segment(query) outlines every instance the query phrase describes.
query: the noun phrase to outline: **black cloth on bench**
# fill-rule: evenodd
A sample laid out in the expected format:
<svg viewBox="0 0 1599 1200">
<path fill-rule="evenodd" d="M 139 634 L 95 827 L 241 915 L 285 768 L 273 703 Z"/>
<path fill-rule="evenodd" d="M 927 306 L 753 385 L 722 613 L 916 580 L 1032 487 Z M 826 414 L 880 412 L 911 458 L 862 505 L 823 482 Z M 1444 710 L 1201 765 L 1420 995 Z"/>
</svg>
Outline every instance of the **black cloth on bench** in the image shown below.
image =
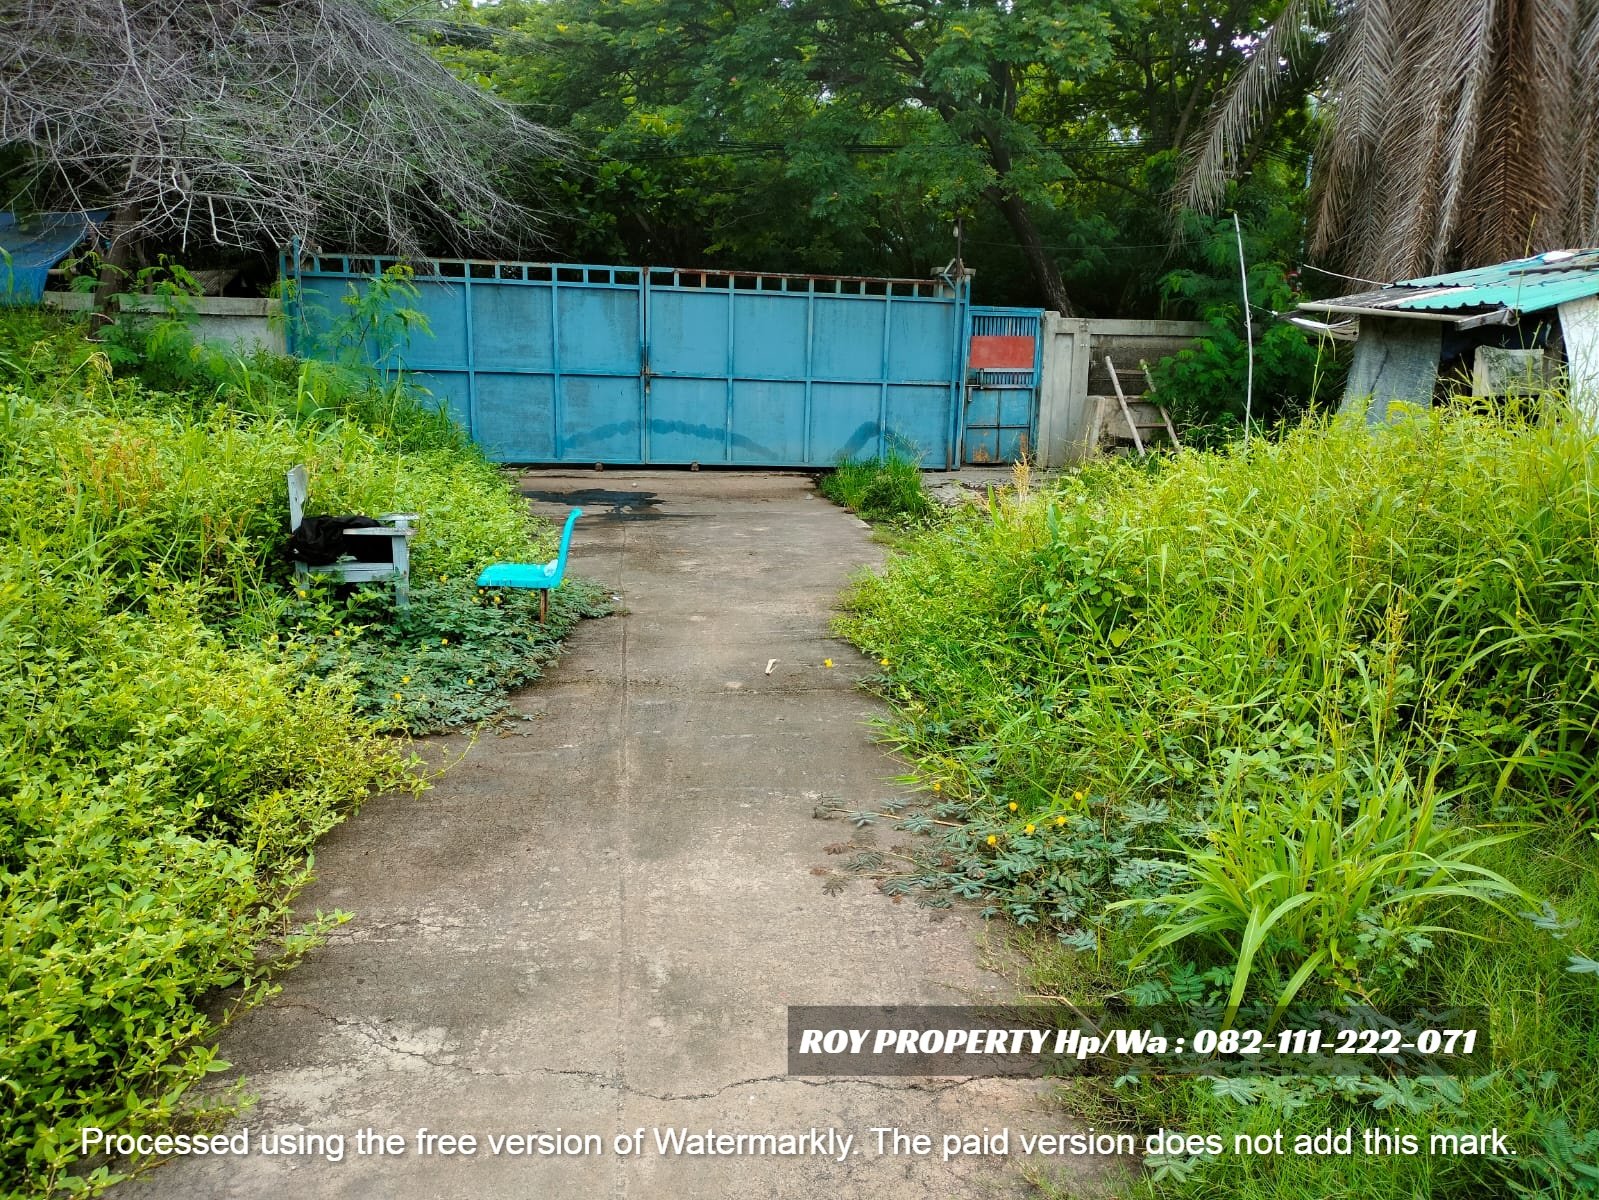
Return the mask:
<svg viewBox="0 0 1599 1200">
<path fill-rule="evenodd" d="M 288 554 L 291 559 L 312 566 L 330 565 L 347 556 L 361 562 L 393 563 L 392 539 L 365 536 L 345 537 L 346 530 L 385 527 L 382 522 L 366 516 L 351 515 L 347 516 L 320 516 L 304 518 L 299 528 L 291 533 L 288 544 Z"/>
</svg>

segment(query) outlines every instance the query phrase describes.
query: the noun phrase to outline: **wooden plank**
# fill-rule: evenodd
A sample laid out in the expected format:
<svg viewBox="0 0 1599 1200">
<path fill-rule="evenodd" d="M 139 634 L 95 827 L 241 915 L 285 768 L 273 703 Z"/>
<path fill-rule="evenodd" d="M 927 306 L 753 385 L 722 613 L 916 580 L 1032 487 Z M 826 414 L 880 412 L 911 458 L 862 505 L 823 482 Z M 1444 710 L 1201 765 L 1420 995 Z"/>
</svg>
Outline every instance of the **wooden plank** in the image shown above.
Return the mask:
<svg viewBox="0 0 1599 1200">
<path fill-rule="evenodd" d="M 1140 457 L 1146 454 L 1145 448 L 1137 426 L 1133 419 L 1121 387 L 1120 381 L 1112 359 L 1107 355 L 1105 360 L 1121 411 L 1132 434 L 1132 439 Z"/>
</svg>

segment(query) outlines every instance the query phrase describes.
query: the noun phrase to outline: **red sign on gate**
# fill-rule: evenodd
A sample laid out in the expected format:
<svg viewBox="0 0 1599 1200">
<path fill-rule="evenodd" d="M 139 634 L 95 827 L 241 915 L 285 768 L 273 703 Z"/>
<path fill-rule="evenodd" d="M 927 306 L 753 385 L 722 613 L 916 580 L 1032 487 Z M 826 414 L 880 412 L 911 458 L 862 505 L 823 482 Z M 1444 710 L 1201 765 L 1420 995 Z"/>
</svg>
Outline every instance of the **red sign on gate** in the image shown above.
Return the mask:
<svg viewBox="0 0 1599 1200">
<path fill-rule="evenodd" d="M 1035 339 L 1031 336 L 1006 336 L 978 335 L 970 338 L 969 368 L 974 369 L 992 369 L 1018 371 L 1032 371 L 1035 361 Z"/>
</svg>

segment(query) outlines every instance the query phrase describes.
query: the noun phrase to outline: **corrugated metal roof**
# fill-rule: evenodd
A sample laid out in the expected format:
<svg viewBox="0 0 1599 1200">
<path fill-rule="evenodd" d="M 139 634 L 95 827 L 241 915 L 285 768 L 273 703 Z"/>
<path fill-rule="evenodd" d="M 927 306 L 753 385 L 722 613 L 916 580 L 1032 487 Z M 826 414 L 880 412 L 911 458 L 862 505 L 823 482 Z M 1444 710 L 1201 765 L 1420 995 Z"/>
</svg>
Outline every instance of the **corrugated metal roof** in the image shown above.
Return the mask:
<svg viewBox="0 0 1599 1200">
<path fill-rule="evenodd" d="M 1574 300 L 1599 295 L 1599 249 L 1552 251 L 1487 267 L 1401 281 L 1375 290 L 1326 300 L 1303 302 L 1299 307 L 1313 311 L 1348 312 L 1352 310 L 1368 310 L 1402 315 L 1406 312 L 1436 314 L 1446 320 L 1451 313 L 1465 319 L 1500 310 L 1515 314 L 1541 311 Z"/>
</svg>

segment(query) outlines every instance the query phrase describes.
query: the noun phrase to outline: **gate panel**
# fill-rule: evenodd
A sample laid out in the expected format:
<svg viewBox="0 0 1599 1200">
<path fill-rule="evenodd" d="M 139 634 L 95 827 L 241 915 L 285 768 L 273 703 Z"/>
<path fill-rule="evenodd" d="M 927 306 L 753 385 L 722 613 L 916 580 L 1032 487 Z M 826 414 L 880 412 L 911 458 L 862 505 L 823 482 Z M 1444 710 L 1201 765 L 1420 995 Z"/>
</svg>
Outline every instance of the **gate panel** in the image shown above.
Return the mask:
<svg viewBox="0 0 1599 1200">
<path fill-rule="evenodd" d="M 783 379 L 802 382 L 807 376 L 809 341 L 808 325 L 810 312 L 809 297 L 740 293 L 736 299 L 733 351 L 733 372 L 737 377 Z"/>
<path fill-rule="evenodd" d="M 555 455 L 555 404 L 553 375 L 478 374 L 472 407 L 473 419 L 470 428 L 474 438 L 491 458 L 500 461 L 551 461 Z"/>
<path fill-rule="evenodd" d="M 431 334 L 413 333 L 400 348 L 370 339 L 362 349 L 370 362 L 401 365 L 464 425 L 492 458 L 507 462 L 710 464 L 819 467 L 897 447 L 941 468 L 955 460 L 961 432 L 967 312 L 966 280 L 893 280 L 573 265 L 436 260 L 417 265 L 414 281 L 420 296 L 399 302 L 424 314 Z M 395 260 L 344 257 L 286 261 L 297 283 L 290 343 L 301 352 L 331 354 L 345 300 Z"/>
<path fill-rule="evenodd" d="M 835 464 L 845 459 L 870 456 L 877 452 L 879 428 L 877 417 L 881 388 L 874 384 L 844 384 L 813 382 L 809 426 L 809 458 L 812 462 Z"/>
<path fill-rule="evenodd" d="M 645 401 L 648 414 L 649 456 L 645 461 L 660 464 L 716 463 L 722 461 L 726 438 L 726 386 L 724 382 L 689 378 L 660 377 L 652 374 L 648 381 Z"/>
<path fill-rule="evenodd" d="M 776 463 L 805 462 L 805 384 L 799 381 L 737 380 L 733 386 L 732 457 L 734 461 L 758 461 Z"/>
<path fill-rule="evenodd" d="M 474 364 L 478 372 L 505 369 L 553 373 L 554 368 L 554 348 L 545 331 L 551 327 L 553 288 L 480 283 L 473 286 Z"/>
<path fill-rule="evenodd" d="M 965 404 L 963 458 L 969 464 L 1013 462 L 1028 455 L 1036 441 L 1038 387 L 1041 371 L 1042 343 L 1042 310 L 1028 310 L 974 307 L 972 311 Z"/>
</svg>

